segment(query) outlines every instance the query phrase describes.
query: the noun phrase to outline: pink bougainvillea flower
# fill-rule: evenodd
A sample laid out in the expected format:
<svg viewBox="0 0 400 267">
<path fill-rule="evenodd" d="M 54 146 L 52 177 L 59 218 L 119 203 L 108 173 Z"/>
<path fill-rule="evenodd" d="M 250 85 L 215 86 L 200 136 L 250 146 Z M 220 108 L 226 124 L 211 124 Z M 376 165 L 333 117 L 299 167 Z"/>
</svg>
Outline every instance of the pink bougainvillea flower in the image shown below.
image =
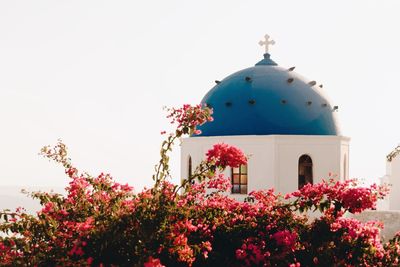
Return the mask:
<svg viewBox="0 0 400 267">
<path fill-rule="evenodd" d="M 148 261 L 144 263 L 144 267 L 165 267 L 165 266 L 161 264 L 160 260 L 157 258 L 149 257 Z"/>
<path fill-rule="evenodd" d="M 219 143 L 221 144 L 216 144 L 206 153 L 207 159 L 208 162 L 212 162 L 213 163 L 218 167 L 224 168 L 228 166 L 233 167 L 240 167 L 238 166 L 247 164 L 247 159 L 243 152 L 239 149 L 233 146 L 223 143 Z"/>
</svg>

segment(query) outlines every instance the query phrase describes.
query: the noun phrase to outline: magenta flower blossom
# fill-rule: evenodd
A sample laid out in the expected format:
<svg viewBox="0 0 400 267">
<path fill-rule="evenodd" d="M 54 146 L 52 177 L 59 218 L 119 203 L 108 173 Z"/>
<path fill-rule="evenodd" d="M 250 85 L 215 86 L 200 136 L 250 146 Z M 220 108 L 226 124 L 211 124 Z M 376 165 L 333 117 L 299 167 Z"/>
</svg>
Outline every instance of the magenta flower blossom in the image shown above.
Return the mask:
<svg viewBox="0 0 400 267">
<path fill-rule="evenodd" d="M 215 166 L 223 168 L 228 167 L 226 166 L 233 167 L 238 167 L 241 165 L 247 164 L 247 159 L 246 157 L 241 150 L 233 146 L 228 145 L 228 144 L 221 143 L 219 144 L 215 144 L 212 149 L 208 150 L 206 154 L 208 163 L 209 162 L 215 164 Z"/>
</svg>

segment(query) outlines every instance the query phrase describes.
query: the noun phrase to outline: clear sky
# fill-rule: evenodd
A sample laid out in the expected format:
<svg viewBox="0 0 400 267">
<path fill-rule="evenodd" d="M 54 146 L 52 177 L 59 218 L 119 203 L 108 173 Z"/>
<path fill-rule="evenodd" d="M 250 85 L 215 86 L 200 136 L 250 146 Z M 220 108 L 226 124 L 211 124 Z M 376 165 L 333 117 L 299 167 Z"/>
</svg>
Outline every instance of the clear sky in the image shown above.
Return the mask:
<svg viewBox="0 0 400 267">
<path fill-rule="evenodd" d="M 343 134 L 352 138 L 350 150 L 350 176 L 372 180 L 385 174 L 385 157 L 400 141 L 399 109 L 400 33 L 400 1 L 231 1 L 99 1 L 64 1 L 54 0 L 44 1 L 0 1 L 0 185 L 37 185 L 64 186 L 67 182 L 61 168 L 39 157 L 37 153 L 44 144 L 55 144 L 59 137 L 69 146 L 71 158 L 79 168 L 93 174 L 108 172 L 122 182 L 128 182 L 138 188 L 151 184 L 151 175 L 158 158 L 161 131 L 168 128 L 161 106 L 179 106 L 185 103 L 197 104 L 218 79 L 222 79 L 233 72 L 253 65 L 262 58 L 263 50 L 257 44 L 266 32 L 277 42 L 271 49 L 272 58 L 280 65 L 286 67 L 296 66 L 297 73 L 322 84 L 333 105 L 339 105 L 339 117 Z M 177 182 L 179 174 L 179 146 L 173 154 L 173 174 Z"/>
</svg>

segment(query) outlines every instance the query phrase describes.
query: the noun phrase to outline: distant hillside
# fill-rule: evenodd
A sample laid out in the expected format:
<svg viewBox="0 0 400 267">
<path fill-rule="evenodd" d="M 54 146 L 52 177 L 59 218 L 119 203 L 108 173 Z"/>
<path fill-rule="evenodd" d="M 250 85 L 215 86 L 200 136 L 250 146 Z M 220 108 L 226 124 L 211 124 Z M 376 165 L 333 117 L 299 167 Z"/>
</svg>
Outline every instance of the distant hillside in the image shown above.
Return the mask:
<svg viewBox="0 0 400 267">
<path fill-rule="evenodd" d="M 39 210 L 40 206 L 38 200 L 34 200 L 25 194 L 21 193 L 21 190 L 24 189 L 30 192 L 39 191 L 44 191 L 48 192 L 52 190 L 58 193 L 63 193 L 65 189 L 54 187 L 55 188 L 45 187 L 34 187 L 12 186 L 0 186 L 0 210 L 7 209 L 14 210 L 18 207 L 24 207 L 27 211 L 27 212 L 32 214 Z"/>
</svg>

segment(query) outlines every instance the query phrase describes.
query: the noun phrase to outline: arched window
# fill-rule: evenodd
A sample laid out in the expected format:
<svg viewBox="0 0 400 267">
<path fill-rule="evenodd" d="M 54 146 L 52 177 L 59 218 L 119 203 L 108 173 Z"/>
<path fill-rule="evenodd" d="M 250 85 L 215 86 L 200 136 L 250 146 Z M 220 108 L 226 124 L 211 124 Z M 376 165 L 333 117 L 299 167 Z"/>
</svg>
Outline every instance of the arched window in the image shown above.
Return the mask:
<svg viewBox="0 0 400 267">
<path fill-rule="evenodd" d="M 344 171 L 343 179 L 346 180 L 348 179 L 348 175 L 347 164 L 347 155 L 344 155 L 343 169 Z"/>
<path fill-rule="evenodd" d="M 248 175 L 247 166 L 248 165 L 240 165 L 240 166 L 236 168 L 232 168 L 232 176 L 231 174 L 232 180 L 232 194 L 247 194 Z"/>
<path fill-rule="evenodd" d="M 313 165 L 311 157 L 307 155 L 303 155 L 299 158 L 298 171 L 298 189 L 302 188 L 305 184 L 309 183 L 313 184 Z"/>
<path fill-rule="evenodd" d="M 191 156 L 189 156 L 188 163 L 188 177 L 189 179 L 192 175 L 192 160 Z"/>
</svg>

